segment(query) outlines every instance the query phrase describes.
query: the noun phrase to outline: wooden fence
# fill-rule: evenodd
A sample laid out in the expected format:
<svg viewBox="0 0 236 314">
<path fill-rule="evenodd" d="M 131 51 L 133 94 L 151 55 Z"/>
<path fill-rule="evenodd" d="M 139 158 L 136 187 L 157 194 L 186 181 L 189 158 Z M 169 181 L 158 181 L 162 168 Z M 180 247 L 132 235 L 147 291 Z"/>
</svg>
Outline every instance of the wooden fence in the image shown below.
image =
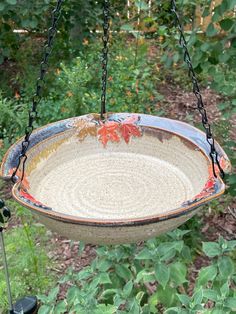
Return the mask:
<svg viewBox="0 0 236 314">
<path fill-rule="evenodd" d="M 222 3 L 222 0 L 216 0 L 211 2 L 210 15 L 206 17 L 202 18 L 203 13 L 203 9 L 199 6 L 197 7 L 194 21 L 194 25 L 190 25 L 185 28 L 190 29 L 194 26 L 195 27 L 199 27 L 204 31 L 206 30 L 211 21 L 211 18 L 214 13 L 214 9 L 220 4 Z M 137 15 L 139 15 L 140 11 L 140 9 L 134 10 L 133 8 L 135 5 L 135 0 L 127 0 L 127 18 L 129 19 L 133 17 L 132 15 L 135 11 Z M 152 14 L 154 0 L 143 0 L 143 2 L 145 2 L 148 7 L 148 16 L 151 16 Z M 233 15 L 236 16 L 236 5 L 235 8 L 232 12 Z M 138 25 L 140 22 L 139 17 L 138 19 Z"/>
</svg>

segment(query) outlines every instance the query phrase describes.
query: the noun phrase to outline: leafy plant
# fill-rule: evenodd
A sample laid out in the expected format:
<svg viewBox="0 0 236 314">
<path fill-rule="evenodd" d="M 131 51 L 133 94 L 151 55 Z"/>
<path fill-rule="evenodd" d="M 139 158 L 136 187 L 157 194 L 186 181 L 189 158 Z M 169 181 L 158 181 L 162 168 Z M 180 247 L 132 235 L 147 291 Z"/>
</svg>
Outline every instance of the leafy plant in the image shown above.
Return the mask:
<svg viewBox="0 0 236 314">
<path fill-rule="evenodd" d="M 4 152 L 12 142 L 14 140 L 22 133 L 26 124 L 26 111 L 21 104 L 11 100 L 7 100 L 7 99 L 2 97 L 1 92 L 0 93 L 0 113 L 1 111 L 0 120 L 0 158 L 2 157 Z"/>
<path fill-rule="evenodd" d="M 131 245 L 100 247 L 96 250 L 97 258 L 87 267 L 77 273 L 70 269 L 64 277 L 59 281 L 59 285 L 46 296 L 40 296 L 42 304 L 38 314 L 51 313 L 83 313 L 87 312 L 94 313 L 102 313 L 102 309 L 107 313 L 143 313 L 147 314 L 158 313 L 158 309 L 162 308 L 165 313 L 205 313 L 231 313 L 235 308 L 235 292 L 234 288 L 236 271 L 234 262 L 230 255 L 236 247 L 236 241 L 227 241 L 222 238 L 217 242 L 204 242 L 201 254 L 205 254 L 209 261 L 209 266 L 201 267 L 194 286 L 194 290 L 191 294 L 187 293 L 189 284 L 189 278 L 188 267 L 193 264 L 194 253 L 185 243 L 184 238 L 190 231 L 178 229 L 158 238 L 149 240 L 141 246 Z M 58 302 L 57 297 L 60 285 L 70 282 L 70 286 L 67 291 L 66 299 Z"/>
<path fill-rule="evenodd" d="M 46 253 L 44 247 L 47 241 L 47 237 L 45 235 L 45 229 L 42 225 L 38 224 L 32 219 L 32 215 L 24 210 L 21 206 L 17 205 L 12 201 L 8 201 L 8 207 L 16 211 L 16 215 L 21 224 L 16 228 L 10 229 L 5 234 L 5 240 L 6 252 L 8 261 L 10 278 L 13 297 L 15 300 L 23 296 L 28 293 L 31 294 L 36 294 L 44 292 L 49 287 L 55 284 L 54 274 L 48 271 L 49 258 Z M 0 312 L 5 310 L 8 308 L 8 304 L 5 279 L 3 270 L 0 273 L 0 301 L 1 307 Z M 42 245 L 42 248 L 39 244 L 39 238 Z"/>
<path fill-rule="evenodd" d="M 138 56 L 135 65 L 134 62 L 135 50 L 132 44 L 127 47 L 122 40 L 118 41 L 114 41 L 110 49 L 111 53 L 108 72 L 108 81 L 107 96 L 108 110 L 113 112 L 122 111 L 151 113 L 155 112 L 155 105 L 162 97 L 156 90 L 156 85 L 158 80 L 158 76 L 152 63 L 147 62 L 147 51 L 148 47 L 145 43 L 140 44 Z M 65 64 L 61 64 L 61 68 L 57 70 L 57 80 L 55 80 L 50 93 L 44 102 L 40 105 L 39 112 L 42 121 L 46 121 L 84 114 L 90 112 L 96 112 L 100 110 L 101 84 L 101 70 L 99 58 L 101 45 L 90 44 L 87 48 L 86 54 L 82 53 L 69 65 Z"/>
</svg>

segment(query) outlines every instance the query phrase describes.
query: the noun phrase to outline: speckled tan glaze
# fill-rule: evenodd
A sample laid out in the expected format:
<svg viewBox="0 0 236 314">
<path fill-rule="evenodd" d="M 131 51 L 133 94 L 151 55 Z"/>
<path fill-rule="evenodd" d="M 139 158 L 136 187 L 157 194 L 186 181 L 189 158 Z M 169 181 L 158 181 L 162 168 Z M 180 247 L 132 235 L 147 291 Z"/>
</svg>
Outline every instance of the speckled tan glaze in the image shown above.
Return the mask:
<svg viewBox="0 0 236 314">
<path fill-rule="evenodd" d="M 56 149 L 51 150 L 51 154 L 45 158 L 43 153 L 38 154 L 39 158 L 36 169 L 28 176 L 30 187 L 29 193 L 36 199 L 60 213 L 86 218 L 92 218 L 101 220 L 112 219 L 143 218 L 147 216 L 169 212 L 201 192 L 207 179 L 208 161 L 201 152 L 195 150 L 177 137 L 173 135 L 167 139 L 160 140 L 155 136 L 145 133 L 141 138 L 133 139 L 128 145 L 123 141 L 116 143 L 109 143 L 105 149 L 95 137 L 88 137 L 79 143 L 77 137 L 73 136 L 59 146 L 56 144 L 61 142 L 60 136 L 53 139 Z M 31 168 L 31 160 L 29 155 L 28 167 Z M 43 148 L 40 144 L 35 150 Z M 35 164 L 35 157 L 32 162 Z"/>
<path fill-rule="evenodd" d="M 205 193 L 206 185 L 208 181 L 210 163 L 205 142 L 204 135 L 198 130 L 186 124 L 171 120 L 145 115 L 139 115 L 138 126 L 139 130 L 135 130 L 127 144 L 125 140 L 114 138 L 116 142 L 100 140 L 96 135 L 97 115 L 95 121 L 91 121 L 92 115 L 57 122 L 35 131 L 28 154 L 26 173 L 30 188 L 26 191 L 31 198 L 25 199 L 18 182 L 13 188 L 13 195 L 19 203 L 31 209 L 47 227 L 69 238 L 95 244 L 110 244 L 129 243 L 147 239 L 176 228 L 190 218 L 199 210 L 199 206 L 224 193 L 225 185 L 219 177 L 209 193 Z M 19 143 L 16 143 L 8 152 L 4 158 L 0 174 L 5 177 L 14 166 Z M 224 167 L 230 170 L 230 164 L 223 150 L 218 146 L 221 158 L 225 161 Z M 128 114 L 118 114 L 119 120 Z M 35 204 L 34 200 L 41 201 Z"/>
<path fill-rule="evenodd" d="M 146 240 L 162 234 L 172 230 L 176 228 L 192 217 L 199 209 L 199 208 L 187 215 L 175 218 L 168 220 L 152 223 L 144 225 L 126 226 L 121 226 L 117 227 L 112 225 L 109 227 L 82 225 L 67 223 L 50 218 L 43 215 L 35 215 L 36 219 L 37 219 L 47 227 L 52 230 L 70 239 L 83 241 L 85 243 L 90 243 L 99 245 L 116 244 L 136 243 L 137 242 Z"/>
</svg>

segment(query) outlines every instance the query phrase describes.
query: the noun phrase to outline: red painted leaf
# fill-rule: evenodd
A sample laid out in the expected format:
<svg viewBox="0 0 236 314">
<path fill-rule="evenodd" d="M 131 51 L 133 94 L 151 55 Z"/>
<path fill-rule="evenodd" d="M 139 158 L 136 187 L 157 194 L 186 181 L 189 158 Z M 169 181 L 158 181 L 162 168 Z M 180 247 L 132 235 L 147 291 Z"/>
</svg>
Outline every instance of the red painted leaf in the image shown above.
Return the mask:
<svg viewBox="0 0 236 314">
<path fill-rule="evenodd" d="M 141 132 L 138 126 L 134 124 L 138 119 L 138 117 L 136 116 L 131 116 L 121 123 L 120 127 L 120 131 L 122 136 L 127 144 L 128 143 L 129 143 L 131 136 L 141 137 Z"/>
<path fill-rule="evenodd" d="M 194 197 L 194 199 L 201 199 L 201 198 L 210 196 L 214 191 L 215 183 L 215 178 L 213 177 L 211 177 L 207 182 L 204 187 L 204 188 L 199 194 Z"/>
<path fill-rule="evenodd" d="M 101 121 L 101 128 L 98 129 L 98 133 L 99 139 L 102 143 L 105 147 L 106 146 L 109 140 L 113 142 L 119 142 L 120 140 L 120 138 L 117 132 L 119 129 L 119 125 L 117 122 L 111 121 L 107 121 L 106 123 L 102 123 Z"/>
<path fill-rule="evenodd" d="M 212 178 L 209 180 L 208 181 L 205 186 L 204 189 L 205 190 L 212 190 L 214 188 L 215 182 L 214 178 Z"/>
<path fill-rule="evenodd" d="M 21 189 L 20 191 L 20 195 L 26 199 L 37 205 L 41 205 L 42 206 L 43 204 L 35 199 L 34 197 L 25 191 Z"/>
</svg>

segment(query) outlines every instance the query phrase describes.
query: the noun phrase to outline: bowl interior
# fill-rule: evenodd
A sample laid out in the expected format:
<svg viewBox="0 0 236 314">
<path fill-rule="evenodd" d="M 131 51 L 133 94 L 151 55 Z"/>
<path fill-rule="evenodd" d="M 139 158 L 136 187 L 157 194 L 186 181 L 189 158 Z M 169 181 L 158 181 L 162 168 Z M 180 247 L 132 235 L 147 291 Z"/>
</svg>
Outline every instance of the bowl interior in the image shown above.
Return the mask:
<svg viewBox="0 0 236 314">
<path fill-rule="evenodd" d="M 192 199 L 202 191 L 208 179 L 209 160 L 198 147 L 187 139 L 158 128 L 142 127 L 142 136 L 132 137 L 128 144 L 124 140 L 107 142 L 105 146 L 94 136 L 87 136 L 81 139 L 73 128 L 55 136 L 51 137 L 35 146 L 28 153 L 26 172 L 28 191 L 36 200 L 58 212 L 83 218 L 103 220 L 109 219 L 120 220 L 140 218 L 167 213 L 181 207 L 183 203 Z"/>
</svg>

